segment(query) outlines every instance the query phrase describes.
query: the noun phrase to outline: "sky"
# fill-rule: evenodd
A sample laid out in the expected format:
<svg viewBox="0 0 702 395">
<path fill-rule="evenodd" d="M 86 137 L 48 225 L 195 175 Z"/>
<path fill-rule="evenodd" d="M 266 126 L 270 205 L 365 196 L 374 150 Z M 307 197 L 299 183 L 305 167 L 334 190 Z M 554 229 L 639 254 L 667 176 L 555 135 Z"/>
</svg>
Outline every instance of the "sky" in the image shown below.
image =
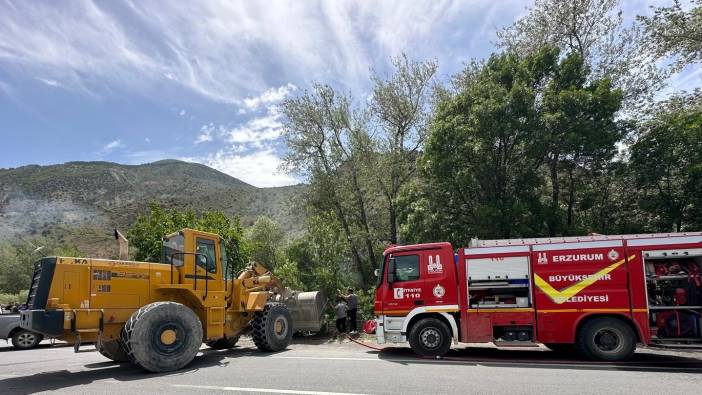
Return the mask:
<svg viewBox="0 0 702 395">
<path fill-rule="evenodd" d="M 72 161 L 111 161 L 127 164 L 141 164 L 163 159 L 182 159 L 207 165 L 261 188 L 300 183 L 301 178 L 278 171 L 285 148 L 281 140 L 282 118 L 277 106 L 285 98 L 302 92 L 316 82 L 327 83 L 360 99 L 369 96 L 371 73 L 388 74 L 391 58 L 403 52 L 415 60 L 434 59 L 439 63 L 438 79 L 447 80 L 471 59 L 485 58 L 495 51 L 496 32 L 526 14 L 529 3 L 521 0 L 427 1 L 199 1 L 70 1 L 0 0 L 0 169 L 33 164 L 47 165 Z M 686 70 L 671 80 L 669 91 L 700 85 L 700 70 Z M 651 1 L 625 1 L 624 16 L 630 19 L 637 14 L 650 14 Z"/>
</svg>

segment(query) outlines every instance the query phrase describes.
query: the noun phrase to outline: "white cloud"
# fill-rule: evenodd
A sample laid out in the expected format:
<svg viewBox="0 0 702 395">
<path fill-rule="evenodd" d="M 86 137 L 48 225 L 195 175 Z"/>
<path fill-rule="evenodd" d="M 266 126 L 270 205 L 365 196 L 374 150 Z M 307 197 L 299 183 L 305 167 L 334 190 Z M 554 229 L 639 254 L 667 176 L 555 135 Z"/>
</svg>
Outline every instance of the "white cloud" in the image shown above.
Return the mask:
<svg viewBox="0 0 702 395">
<path fill-rule="evenodd" d="M 148 137 L 144 137 L 146 138 L 144 139 L 146 143 L 150 143 L 151 141 L 152 140 Z"/>
<path fill-rule="evenodd" d="M 117 19 L 90 1 L 61 5 L 54 3 L 38 3 L 18 2 L 10 3 L 3 7 L 3 22 L 0 26 L 0 60 L 15 66 L 17 71 L 43 75 L 45 81 L 62 81 L 62 84 L 76 90 L 91 93 L 89 85 L 101 85 L 104 81 L 96 81 L 96 77 L 103 77 L 120 85 L 136 86 L 155 70 L 164 68 L 159 61 L 148 54 Z M 44 22 L 51 19 L 50 25 Z"/>
<path fill-rule="evenodd" d="M 390 56 L 404 52 L 417 59 L 437 58 L 441 67 L 441 74 L 447 76 L 458 70 L 471 57 L 486 57 L 494 48 L 495 30 L 525 13 L 524 0 L 484 0 L 366 1 L 322 0 L 314 2 L 209 0 L 194 6 L 188 2 L 170 2 L 166 8 L 159 0 L 129 1 L 121 3 L 89 1 L 53 2 L 7 1 L 0 25 L 0 67 L 9 66 L 8 74 L 41 75 L 43 79 L 60 83 L 65 88 L 93 94 L 113 92 L 115 87 L 145 94 L 162 102 L 164 86 L 182 87 L 214 101 L 237 105 L 242 110 L 264 106 L 267 100 L 275 100 L 296 85 L 301 87 L 311 81 L 328 82 L 361 95 L 367 91 L 369 69 L 386 72 Z M 644 3 L 637 1 L 627 7 L 627 14 L 648 12 Z M 250 92 L 265 92 L 259 96 L 249 97 Z"/>
<path fill-rule="evenodd" d="M 224 137 L 228 142 L 242 144 L 253 143 L 257 143 L 265 141 L 275 140 L 281 136 L 283 132 L 283 126 L 279 119 L 281 114 L 269 111 L 266 115 L 252 119 L 244 124 L 228 130 L 224 129 Z"/>
<path fill-rule="evenodd" d="M 256 110 L 263 106 L 267 106 L 281 102 L 288 95 L 297 89 L 297 86 L 291 83 L 275 88 L 270 88 L 258 96 L 244 99 L 244 106 L 249 110 Z"/>
<path fill-rule="evenodd" d="M 291 83 L 268 91 L 282 81 L 334 81 L 349 89 L 367 86 L 369 68 L 388 65 L 389 56 L 404 51 L 419 59 L 433 57 L 470 36 L 470 31 L 450 42 L 445 39 L 446 33 L 455 30 L 451 23 L 472 26 L 470 17 L 477 4 L 442 0 L 420 1 L 319 1 L 315 3 L 278 1 L 268 2 L 235 2 L 220 0 L 204 2 L 195 7 L 186 2 L 171 2 L 164 9 L 162 1 L 127 2 L 124 7 L 87 0 L 69 3 L 16 1 L 3 8 L 3 22 L 0 26 L 0 62 L 13 66 L 16 72 L 38 74 L 72 89 L 92 93 L 96 91 L 110 92 L 113 87 L 146 93 L 161 101 L 163 84 L 176 84 L 215 101 L 236 104 L 245 108 L 258 107 L 294 88 Z M 266 92 L 259 97 L 247 97 L 248 92 Z M 503 11 L 521 2 L 503 5 Z M 489 4 L 493 1 L 481 0 L 478 5 Z"/>
<path fill-rule="evenodd" d="M 110 142 L 103 146 L 99 152 L 100 155 L 105 155 L 110 153 L 116 149 L 123 148 L 127 146 L 119 139 Z"/>
<path fill-rule="evenodd" d="M 54 87 L 59 87 L 62 85 L 57 81 L 52 79 L 48 79 L 37 77 L 35 79 L 49 86 Z"/>
<path fill-rule="evenodd" d="M 213 140 L 212 133 L 214 131 L 214 127 L 212 123 L 208 124 L 201 127 L 200 132 L 195 141 L 195 144 L 198 144 L 206 142 L 210 142 Z"/>
<path fill-rule="evenodd" d="M 182 109 L 181 109 L 179 113 L 179 117 L 180 115 L 181 117 L 185 115 L 186 114 L 186 110 Z"/>
<path fill-rule="evenodd" d="M 271 148 L 266 149 L 248 154 L 242 154 L 229 149 L 219 151 L 205 158 L 199 159 L 188 158 L 187 160 L 198 162 L 216 169 L 257 187 L 271 187 L 297 184 L 301 181 L 290 175 L 279 172 L 278 169 L 281 163 L 281 159 L 277 156 Z"/>
</svg>

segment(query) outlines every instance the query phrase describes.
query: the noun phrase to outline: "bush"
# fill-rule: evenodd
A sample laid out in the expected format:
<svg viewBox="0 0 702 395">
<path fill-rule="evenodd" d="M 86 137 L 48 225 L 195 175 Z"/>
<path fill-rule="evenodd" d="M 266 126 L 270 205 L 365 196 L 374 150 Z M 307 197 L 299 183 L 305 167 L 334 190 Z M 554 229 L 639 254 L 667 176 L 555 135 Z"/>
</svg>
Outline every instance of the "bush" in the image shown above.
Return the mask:
<svg viewBox="0 0 702 395">
<path fill-rule="evenodd" d="M 37 238 L 20 244 L 12 244 L 9 242 L 0 242 L 0 293 L 17 296 L 21 290 L 29 287 L 34 272 L 35 262 L 43 256 L 78 256 L 83 255 L 76 247 L 41 238 Z M 35 248 L 35 246 L 41 246 L 41 248 Z"/>
<path fill-rule="evenodd" d="M 374 311 L 375 295 L 375 288 L 371 288 L 367 290 L 357 290 L 358 300 L 359 318 L 366 320 L 371 319 L 375 317 Z"/>
<path fill-rule="evenodd" d="M 21 304 L 26 303 L 28 292 L 27 290 L 23 290 L 17 294 L 5 293 L 0 293 L 0 304 L 4 305 L 15 304 Z"/>
</svg>

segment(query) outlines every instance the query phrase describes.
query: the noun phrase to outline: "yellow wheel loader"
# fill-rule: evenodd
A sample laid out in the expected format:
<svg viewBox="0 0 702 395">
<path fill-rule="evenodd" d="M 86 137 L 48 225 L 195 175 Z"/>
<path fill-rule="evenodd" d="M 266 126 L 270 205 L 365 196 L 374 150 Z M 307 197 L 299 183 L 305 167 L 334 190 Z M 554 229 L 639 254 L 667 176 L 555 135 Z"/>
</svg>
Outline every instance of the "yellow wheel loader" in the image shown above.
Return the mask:
<svg viewBox="0 0 702 395">
<path fill-rule="evenodd" d="M 154 263 L 84 258 L 46 257 L 37 262 L 27 301 L 28 309 L 21 312 L 21 327 L 46 335 L 72 342 L 77 352 L 82 342 L 94 342 L 102 355 L 115 361 L 130 361 L 152 373 L 181 369 L 191 362 L 204 342 L 214 349 L 232 348 L 241 334 L 250 332 L 256 346 L 263 351 L 277 351 L 287 348 L 294 330 L 291 313 L 284 302 L 290 297 L 277 279 L 263 266 L 253 263 L 236 276 L 225 272 L 227 258 L 223 239 L 215 234 L 187 229 L 163 237 L 163 263 Z"/>
</svg>

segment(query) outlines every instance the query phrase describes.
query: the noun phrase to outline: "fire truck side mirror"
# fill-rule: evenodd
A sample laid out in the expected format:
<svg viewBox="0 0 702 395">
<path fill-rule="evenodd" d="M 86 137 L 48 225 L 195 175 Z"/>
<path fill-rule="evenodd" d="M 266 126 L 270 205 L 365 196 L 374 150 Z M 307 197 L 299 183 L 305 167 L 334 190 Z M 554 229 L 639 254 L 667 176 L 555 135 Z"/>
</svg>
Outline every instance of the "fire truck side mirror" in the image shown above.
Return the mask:
<svg viewBox="0 0 702 395">
<path fill-rule="evenodd" d="M 380 275 L 380 269 L 376 268 L 375 270 L 374 268 L 374 275 L 375 277 L 379 277 Z"/>
</svg>

